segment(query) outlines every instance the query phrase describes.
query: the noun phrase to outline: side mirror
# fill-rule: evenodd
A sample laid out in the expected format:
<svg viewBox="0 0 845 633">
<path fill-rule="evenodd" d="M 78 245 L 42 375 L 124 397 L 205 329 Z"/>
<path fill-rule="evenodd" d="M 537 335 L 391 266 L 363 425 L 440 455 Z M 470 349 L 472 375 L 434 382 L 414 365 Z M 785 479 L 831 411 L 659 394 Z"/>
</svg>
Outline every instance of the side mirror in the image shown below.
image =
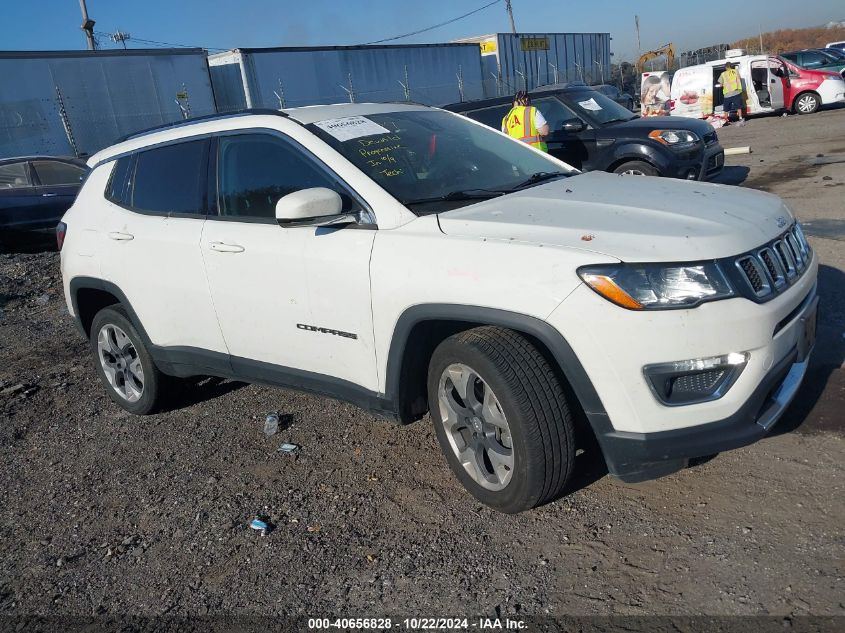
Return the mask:
<svg viewBox="0 0 845 633">
<path fill-rule="evenodd" d="M 315 187 L 294 192 L 279 199 L 275 207 L 275 214 L 278 222 L 282 227 L 301 226 L 323 226 L 352 223 L 357 221 L 355 214 L 342 214 L 343 201 L 338 193 L 330 189 L 322 187 Z"/>
<path fill-rule="evenodd" d="M 586 129 L 586 125 L 584 121 L 579 118 L 573 118 L 562 121 L 559 131 L 569 133 L 575 133 L 580 132 Z"/>
</svg>

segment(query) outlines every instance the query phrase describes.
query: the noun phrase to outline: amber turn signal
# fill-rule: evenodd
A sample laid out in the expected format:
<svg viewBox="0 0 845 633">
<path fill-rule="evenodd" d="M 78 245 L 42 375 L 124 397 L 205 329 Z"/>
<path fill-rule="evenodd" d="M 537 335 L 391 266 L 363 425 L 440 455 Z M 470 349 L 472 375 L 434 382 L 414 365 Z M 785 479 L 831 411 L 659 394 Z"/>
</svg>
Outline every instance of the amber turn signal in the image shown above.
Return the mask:
<svg viewBox="0 0 845 633">
<path fill-rule="evenodd" d="M 596 292 L 613 303 L 625 308 L 635 310 L 639 310 L 643 308 L 642 304 L 633 298 L 623 290 L 609 277 L 605 275 L 587 273 L 582 275 L 583 280 Z"/>
</svg>

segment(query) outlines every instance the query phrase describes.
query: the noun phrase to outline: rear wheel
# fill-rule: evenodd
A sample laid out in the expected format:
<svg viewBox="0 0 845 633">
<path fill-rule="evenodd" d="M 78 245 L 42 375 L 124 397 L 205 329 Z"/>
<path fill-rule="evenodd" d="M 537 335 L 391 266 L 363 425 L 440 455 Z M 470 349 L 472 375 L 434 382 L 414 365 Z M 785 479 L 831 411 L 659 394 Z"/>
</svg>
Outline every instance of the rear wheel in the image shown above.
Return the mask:
<svg viewBox="0 0 845 633">
<path fill-rule="evenodd" d="M 111 399 L 120 406 L 129 412 L 140 415 L 151 413 L 159 408 L 164 399 L 168 378 L 156 368 L 141 338 L 122 307 L 117 305 L 99 310 L 92 322 L 90 340 L 98 373 Z"/>
<path fill-rule="evenodd" d="M 820 101 L 819 96 L 814 93 L 808 92 L 799 95 L 794 101 L 793 110 L 799 114 L 811 114 L 816 112 L 820 106 Z"/>
<path fill-rule="evenodd" d="M 612 173 L 628 175 L 649 176 L 659 176 L 658 170 L 651 164 L 644 161 L 631 160 L 623 163 L 617 166 Z"/>
<path fill-rule="evenodd" d="M 457 334 L 443 341 L 434 352 L 429 367 L 428 388 L 430 409 L 439 443 L 449 465 L 463 486 L 478 500 L 498 510 L 509 513 L 519 512 L 553 500 L 561 493 L 569 478 L 574 460 L 573 422 L 563 391 L 553 370 L 541 353 L 522 334 L 496 327 L 480 327 Z"/>
</svg>

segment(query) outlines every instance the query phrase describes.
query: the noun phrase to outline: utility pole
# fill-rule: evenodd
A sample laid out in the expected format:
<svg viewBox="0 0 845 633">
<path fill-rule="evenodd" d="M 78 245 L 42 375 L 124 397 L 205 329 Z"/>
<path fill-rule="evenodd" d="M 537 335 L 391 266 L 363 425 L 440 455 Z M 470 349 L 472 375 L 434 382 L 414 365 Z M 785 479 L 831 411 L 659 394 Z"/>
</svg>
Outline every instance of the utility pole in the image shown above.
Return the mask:
<svg viewBox="0 0 845 633">
<path fill-rule="evenodd" d="M 79 0 L 80 7 L 82 14 L 83 22 L 80 28 L 86 33 L 87 45 L 88 50 L 96 50 L 96 41 L 95 43 L 93 32 L 95 21 L 89 18 L 86 4 L 86 0 Z"/>
<path fill-rule="evenodd" d="M 762 27 L 760 24 L 759 29 L 759 34 L 760 52 L 761 56 L 763 53 L 763 36 Z"/>
<path fill-rule="evenodd" d="M 515 34 L 517 33 L 512 8 L 512 4 L 511 0 L 505 0 L 505 4 L 511 25 L 512 33 Z"/>
<path fill-rule="evenodd" d="M 639 16 L 635 14 L 635 24 L 637 43 L 637 50 L 638 60 L 642 53 L 641 48 L 640 35 Z"/>
</svg>

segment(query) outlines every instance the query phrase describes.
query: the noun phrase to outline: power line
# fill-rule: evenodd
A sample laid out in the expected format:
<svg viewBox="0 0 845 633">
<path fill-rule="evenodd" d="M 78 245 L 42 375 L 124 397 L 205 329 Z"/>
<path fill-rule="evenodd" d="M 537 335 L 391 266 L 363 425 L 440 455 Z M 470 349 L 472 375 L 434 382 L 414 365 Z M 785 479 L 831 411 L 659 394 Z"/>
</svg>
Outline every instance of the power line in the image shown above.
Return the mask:
<svg viewBox="0 0 845 633">
<path fill-rule="evenodd" d="M 462 15 L 438 24 L 405 34 L 364 43 L 367 45 L 377 44 L 401 39 L 436 29 L 460 20 L 472 15 L 499 3 L 502 0 L 493 0 L 493 1 L 469 12 Z"/>
<path fill-rule="evenodd" d="M 123 42 L 128 41 L 146 45 L 150 45 L 158 47 L 181 48 L 199 48 L 216 51 L 224 51 L 229 49 L 216 47 L 189 45 L 185 44 L 179 44 L 146 39 L 133 36 L 127 33 L 121 40 Z M 94 34 L 114 40 L 113 33 L 108 33 L 98 31 Z"/>
</svg>

